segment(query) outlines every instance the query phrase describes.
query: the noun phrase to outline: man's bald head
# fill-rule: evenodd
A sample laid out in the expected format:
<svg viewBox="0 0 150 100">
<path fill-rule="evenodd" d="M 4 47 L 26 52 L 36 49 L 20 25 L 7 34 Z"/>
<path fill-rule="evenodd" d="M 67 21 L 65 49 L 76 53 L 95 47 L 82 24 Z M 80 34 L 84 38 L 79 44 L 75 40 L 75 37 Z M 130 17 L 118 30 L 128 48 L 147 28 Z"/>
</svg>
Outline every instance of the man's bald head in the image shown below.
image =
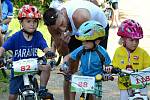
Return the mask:
<svg viewBox="0 0 150 100">
<path fill-rule="evenodd" d="M 91 16 L 89 10 L 84 8 L 78 8 L 73 14 L 72 18 L 77 29 L 78 28 L 79 28 L 82 23 L 91 19 Z"/>
</svg>

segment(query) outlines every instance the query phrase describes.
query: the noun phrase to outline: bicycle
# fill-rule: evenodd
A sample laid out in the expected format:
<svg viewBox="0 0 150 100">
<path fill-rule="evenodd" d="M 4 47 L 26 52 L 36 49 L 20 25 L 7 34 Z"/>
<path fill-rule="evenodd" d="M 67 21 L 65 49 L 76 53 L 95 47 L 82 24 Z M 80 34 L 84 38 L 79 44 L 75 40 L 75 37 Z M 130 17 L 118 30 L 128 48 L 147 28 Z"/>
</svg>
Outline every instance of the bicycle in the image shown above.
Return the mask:
<svg viewBox="0 0 150 100">
<path fill-rule="evenodd" d="M 63 70 L 60 69 L 60 72 L 56 73 L 58 74 L 62 74 L 65 78 L 65 80 L 70 82 L 71 83 L 71 87 L 70 88 L 71 92 L 74 92 L 81 93 L 80 98 L 79 100 L 90 100 L 89 98 L 91 94 L 94 94 L 95 96 L 95 100 L 101 100 L 102 96 L 102 91 L 101 87 L 102 85 L 101 81 L 105 81 L 104 78 L 104 74 L 98 74 L 94 77 L 95 76 L 91 77 L 93 76 L 85 76 L 76 74 L 72 74 L 74 75 L 64 73 Z M 105 75 L 108 76 L 108 80 L 111 80 L 112 82 L 113 78 L 112 76 L 108 74 L 109 75 Z"/>
<path fill-rule="evenodd" d="M 36 59 L 33 58 L 29 59 L 25 59 L 14 62 L 9 61 L 11 62 L 9 62 L 5 61 L 7 62 L 3 64 L 6 65 L 11 64 L 11 67 L 13 64 L 14 75 L 17 76 L 21 76 L 22 74 L 24 83 L 24 87 L 23 89 L 19 89 L 19 93 L 18 98 L 20 100 L 46 100 L 41 98 L 38 95 L 39 90 L 39 86 L 37 80 L 38 79 L 34 76 L 37 74 L 39 74 L 38 67 L 38 65 L 43 64 L 44 64 L 44 65 L 48 63 L 51 64 L 51 62 L 47 62 L 47 60 L 45 56 L 41 56 L 43 57 L 40 57 Z M 49 98 L 45 98 L 47 99 L 54 100 L 53 97 L 53 96 Z M 6 66 L 2 67 L 5 68 L 5 67 Z M 19 66 L 21 67 L 18 67 Z"/>
<path fill-rule="evenodd" d="M 112 71 L 112 73 L 118 74 L 120 77 L 123 76 L 129 76 L 130 78 L 131 83 L 131 87 L 128 87 L 127 85 L 128 91 L 132 91 L 131 92 L 129 95 L 128 100 L 149 100 L 148 96 L 147 95 L 143 95 L 140 90 L 141 89 L 145 88 L 147 85 L 150 85 L 150 66 L 149 68 L 145 68 L 145 69 L 139 71 L 135 70 L 134 71 L 122 70 L 117 68 L 113 68 Z"/>
</svg>

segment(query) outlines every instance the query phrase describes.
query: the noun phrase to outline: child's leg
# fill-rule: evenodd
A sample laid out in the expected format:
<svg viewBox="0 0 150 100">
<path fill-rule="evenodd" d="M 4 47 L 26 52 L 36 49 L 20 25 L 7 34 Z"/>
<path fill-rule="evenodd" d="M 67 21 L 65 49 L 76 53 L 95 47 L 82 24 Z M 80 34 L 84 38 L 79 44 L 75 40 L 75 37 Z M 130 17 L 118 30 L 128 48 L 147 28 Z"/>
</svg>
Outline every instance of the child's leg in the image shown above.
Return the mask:
<svg viewBox="0 0 150 100">
<path fill-rule="evenodd" d="M 120 100 L 128 100 L 128 94 L 127 90 L 120 90 Z"/>
<path fill-rule="evenodd" d="M 69 81 L 68 81 L 64 79 L 64 87 L 63 85 L 64 92 L 63 90 L 64 94 L 64 100 L 69 100 L 70 96 L 69 97 L 70 89 L 70 85 Z"/>
<path fill-rule="evenodd" d="M 101 97 L 97 97 L 94 95 L 93 94 L 93 99 L 88 99 L 91 100 L 101 100 L 102 98 Z"/>
<path fill-rule="evenodd" d="M 9 94 L 9 99 L 7 100 L 17 100 L 17 95 Z"/>
<path fill-rule="evenodd" d="M 74 92 L 70 92 L 70 100 L 75 100 L 76 93 Z"/>
</svg>

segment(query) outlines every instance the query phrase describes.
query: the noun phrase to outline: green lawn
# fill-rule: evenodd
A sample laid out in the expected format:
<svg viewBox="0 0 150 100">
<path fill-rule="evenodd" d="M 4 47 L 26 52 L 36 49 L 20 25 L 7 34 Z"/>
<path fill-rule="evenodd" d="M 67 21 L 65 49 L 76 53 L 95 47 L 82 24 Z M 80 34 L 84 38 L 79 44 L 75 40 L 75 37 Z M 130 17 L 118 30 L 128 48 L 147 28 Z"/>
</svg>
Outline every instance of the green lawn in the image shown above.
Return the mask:
<svg viewBox="0 0 150 100">
<path fill-rule="evenodd" d="M 42 33 L 48 44 L 50 47 L 50 43 L 51 39 L 50 37 L 51 37 L 47 29 L 47 28 L 43 23 L 43 21 L 40 21 L 39 25 L 37 30 L 41 32 L 42 32 Z M 12 30 L 12 33 L 10 34 L 13 34 L 21 29 L 20 23 L 19 23 L 18 19 L 14 19 L 16 18 L 12 19 L 11 23 L 9 25 L 9 30 Z M 38 52 L 39 56 L 43 55 L 44 54 L 40 51 Z"/>
</svg>

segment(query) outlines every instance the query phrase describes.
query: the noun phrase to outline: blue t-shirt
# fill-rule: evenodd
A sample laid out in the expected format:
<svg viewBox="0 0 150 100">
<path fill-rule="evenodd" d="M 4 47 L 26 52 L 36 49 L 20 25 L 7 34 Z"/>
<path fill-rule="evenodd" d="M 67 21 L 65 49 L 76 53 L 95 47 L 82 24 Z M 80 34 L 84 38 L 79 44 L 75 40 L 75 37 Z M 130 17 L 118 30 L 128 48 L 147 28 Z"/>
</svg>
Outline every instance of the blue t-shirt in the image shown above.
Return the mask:
<svg viewBox="0 0 150 100">
<path fill-rule="evenodd" d="M 41 49 L 42 50 L 46 48 L 47 46 L 48 48 L 48 46 L 45 39 L 44 39 L 42 34 L 40 33 L 42 32 L 37 31 L 34 33 L 31 41 L 28 41 L 24 38 L 23 33 L 22 31 L 19 31 L 14 34 L 5 42 L 4 43 L 2 46 L 5 50 L 12 50 L 13 54 L 13 61 L 16 61 L 21 59 L 36 58 L 38 57 L 37 52 L 38 49 Z M 13 68 L 11 71 L 11 78 L 13 78 L 14 77 Z"/>
<path fill-rule="evenodd" d="M 13 61 L 16 61 L 22 59 L 35 58 L 39 57 L 37 55 L 37 50 L 40 49 L 42 50 L 46 48 L 47 46 L 48 48 L 48 46 L 45 39 L 44 39 L 42 34 L 40 33 L 42 32 L 37 31 L 34 33 L 31 41 L 28 41 L 24 38 L 23 33 L 22 31 L 19 31 L 17 32 L 10 37 L 3 45 L 2 47 L 6 49 L 4 50 L 12 50 L 13 54 Z"/>
<path fill-rule="evenodd" d="M 81 58 L 80 59 L 80 64 L 81 62 L 79 69 L 79 70 L 83 75 L 88 76 L 96 76 L 98 74 L 102 74 L 103 71 L 100 57 L 99 56 L 96 51 L 88 51 L 90 52 L 85 52 L 85 54 L 82 54 Z M 111 62 L 111 60 L 108 54 L 104 48 L 98 45 L 97 48 L 105 58 L 104 66 L 105 65 L 109 65 Z M 72 59 L 75 60 L 77 60 L 78 56 L 78 54 L 82 49 L 83 51 L 83 46 L 81 46 L 76 49 L 70 54 Z"/>
</svg>

